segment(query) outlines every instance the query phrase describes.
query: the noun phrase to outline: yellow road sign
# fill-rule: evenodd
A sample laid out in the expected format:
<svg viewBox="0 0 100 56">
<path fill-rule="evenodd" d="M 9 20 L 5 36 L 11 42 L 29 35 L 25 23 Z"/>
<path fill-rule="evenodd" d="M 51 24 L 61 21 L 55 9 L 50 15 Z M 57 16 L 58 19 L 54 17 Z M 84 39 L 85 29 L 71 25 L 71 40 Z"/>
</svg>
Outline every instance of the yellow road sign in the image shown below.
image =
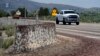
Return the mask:
<svg viewBox="0 0 100 56">
<path fill-rule="evenodd" d="M 57 14 L 57 9 L 53 9 L 51 14 L 53 15 L 51 16 L 56 16 Z"/>
</svg>

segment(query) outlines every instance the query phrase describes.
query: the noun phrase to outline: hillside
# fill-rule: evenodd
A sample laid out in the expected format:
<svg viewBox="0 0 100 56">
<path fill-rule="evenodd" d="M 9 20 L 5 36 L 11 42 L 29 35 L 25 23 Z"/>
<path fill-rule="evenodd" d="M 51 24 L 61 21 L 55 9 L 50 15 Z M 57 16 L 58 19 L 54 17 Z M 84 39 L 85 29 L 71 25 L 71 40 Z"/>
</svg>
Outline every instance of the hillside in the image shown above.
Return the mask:
<svg viewBox="0 0 100 56">
<path fill-rule="evenodd" d="M 72 6 L 68 5 L 56 4 L 48 4 L 40 3 L 28 0 L 1 0 L 0 4 L 0 8 L 8 10 L 12 10 L 17 8 L 20 7 L 25 7 L 29 10 L 39 9 L 37 8 L 42 7 L 47 7 L 51 9 L 51 8 L 56 7 L 59 9 L 69 9 L 82 10 L 83 8 Z M 7 8 L 6 9 L 6 5 L 8 2 L 9 7 Z"/>
<path fill-rule="evenodd" d="M 59 10 L 64 9 L 73 9 L 79 12 L 86 10 L 88 10 L 88 9 L 83 8 L 69 5 L 57 4 L 50 4 L 40 3 L 28 0 L 1 0 L 0 3 L 0 9 L 3 9 L 9 11 L 17 9 L 19 7 L 24 7 L 28 9 L 28 11 L 32 11 L 40 8 L 41 7 L 49 7 L 47 8 L 52 9 L 54 7 L 58 8 Z M 96 11 L 95 8 L 91 8 L 93 9 L 89 9 L 89 10 L 93 10 Z M 10 7 L 6 7 L 6 6 L 8 2 L 8 6 Z M 99 11 L 100 9 L 100 8 L 98 9 Z"/>
<path fill-rule="evenodd" d="M 1 0 L 0 5 L 2 9 L 11 10 L 13 10 L 19 7 L 25 7 L 29 10 L 36 9 L 40 7 L 40 3 L 28 1 L 29 0 Z M 6 9 L 6 3 L 10 4 L 9 5 L 8 9 L 7 7 Z"/>
</svg>

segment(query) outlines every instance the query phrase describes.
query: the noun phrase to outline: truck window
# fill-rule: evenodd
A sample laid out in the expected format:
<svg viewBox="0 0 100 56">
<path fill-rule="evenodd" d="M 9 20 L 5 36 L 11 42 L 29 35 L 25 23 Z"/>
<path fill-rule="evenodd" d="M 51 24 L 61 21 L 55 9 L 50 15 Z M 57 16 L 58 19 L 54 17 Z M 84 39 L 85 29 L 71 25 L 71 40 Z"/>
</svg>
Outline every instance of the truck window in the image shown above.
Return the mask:
<svg viewBox="0 0 100 56">
<path fill-rule="evenodd" d="M 61 14 L 63 14 L 62 10 L 60 13 Z"/>
<path fill-rule="evenodd" d="M 75 13 L 75 11 L 64 11 L 64 14 L 73 13 Z"/>
</svg>

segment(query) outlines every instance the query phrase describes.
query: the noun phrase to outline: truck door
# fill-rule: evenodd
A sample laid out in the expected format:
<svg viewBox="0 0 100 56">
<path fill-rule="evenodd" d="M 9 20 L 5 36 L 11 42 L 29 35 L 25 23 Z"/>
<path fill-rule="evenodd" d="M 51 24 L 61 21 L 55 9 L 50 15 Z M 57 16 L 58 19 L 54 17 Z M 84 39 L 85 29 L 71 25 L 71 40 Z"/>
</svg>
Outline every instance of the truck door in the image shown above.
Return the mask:
<svg viewBox="0 0 100 56">
<path fill-rule="evenodd" d="M 59 18 L 58 16 L 59 21 L 63 21 L 63 12 L 62 10 L 59 14 Z"/>
</svg>

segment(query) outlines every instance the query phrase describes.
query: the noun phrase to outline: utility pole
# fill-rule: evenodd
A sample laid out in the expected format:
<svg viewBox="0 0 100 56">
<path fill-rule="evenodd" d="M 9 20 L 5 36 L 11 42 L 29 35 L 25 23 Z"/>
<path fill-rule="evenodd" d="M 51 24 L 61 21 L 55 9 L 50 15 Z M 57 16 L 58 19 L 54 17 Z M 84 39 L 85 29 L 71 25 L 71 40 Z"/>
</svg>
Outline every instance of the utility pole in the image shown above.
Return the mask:
<svg viewBox="0 0 100 56">
<path fill-rule="evenodd" d="M 36 13 L 36 23 L 40 22 L 39 21 L 38 12 L 40 10 L 37 10 Z"/>
<path fill-rule="evenodd" d="M 24 14 L 25 18 L 26 20 L 26 7 L 25 9 L 25 13 L 24 11 L 25 15 Z"/>
</svg>

